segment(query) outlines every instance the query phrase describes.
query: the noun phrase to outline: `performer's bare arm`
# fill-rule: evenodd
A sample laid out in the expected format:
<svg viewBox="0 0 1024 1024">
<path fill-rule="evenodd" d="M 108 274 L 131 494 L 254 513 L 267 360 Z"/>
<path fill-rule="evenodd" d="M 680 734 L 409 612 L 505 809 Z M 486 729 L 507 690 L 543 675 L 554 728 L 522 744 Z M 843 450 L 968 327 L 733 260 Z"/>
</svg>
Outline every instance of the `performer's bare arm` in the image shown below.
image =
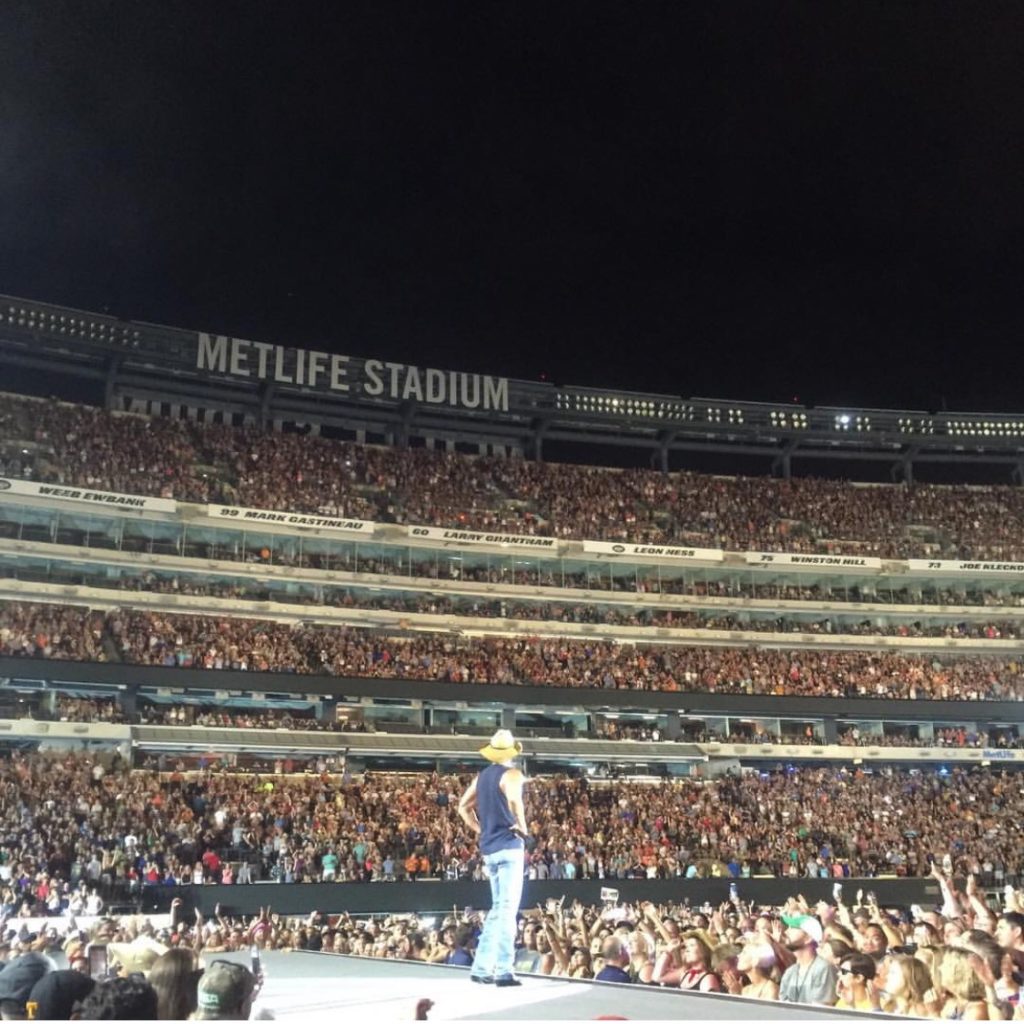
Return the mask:
<svg viewBox="0 0 1024 1024">
<path fill-rule="evenodd" d="M 481 834 L 481 825 L 477 813 L 477 779 L 475 778 L 459 800 L 458 813 L 461 818 L 474 833 Z"/>
<path fill-rule="evenodd" d="M 523 800 L 523 788 L 526 780 L 523 774 L 519 769 L 511 768 L 502 775 L 500 782 L 500 789 L 504 794 L 516 823 L 514 828 L 525 837 L 528 833 L 525 817 L 525 810 Z"/>
<path fill-rule="evenodd" d="M 524 836 L 528 835 L 523 800 L 523 787 L 526 781 L 521 771 L 513 768 L 504 773 L 500 782 L 500 788 L 505 796 L 515 821 L 514 829 Z M 477 812 L 477 779 L 475 778 L 459 800 L 458 812 L 463 821 L 478 835 L 482 830 Z"/>
</svg>

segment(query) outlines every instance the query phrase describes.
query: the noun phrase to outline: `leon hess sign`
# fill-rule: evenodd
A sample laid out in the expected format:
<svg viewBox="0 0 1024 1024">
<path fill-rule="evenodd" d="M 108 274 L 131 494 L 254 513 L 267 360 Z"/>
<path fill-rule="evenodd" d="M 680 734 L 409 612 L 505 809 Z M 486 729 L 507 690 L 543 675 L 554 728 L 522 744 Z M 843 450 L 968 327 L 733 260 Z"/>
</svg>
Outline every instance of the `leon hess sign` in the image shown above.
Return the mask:
<svg viewBox="0 0 1024 1024">
<path fill-rule="evenodd" d="M 508 412 L 508 380 L 480 374 L 446 371 L 372 359 L 355 361 L 348 356 L 303 349 L 289 349 L 278 345 L 204 333 L 197 335 L 197 370 L 347 393 L 351 392 L 398 401 L 412 400 L 429 404 Z"/>
</svg>

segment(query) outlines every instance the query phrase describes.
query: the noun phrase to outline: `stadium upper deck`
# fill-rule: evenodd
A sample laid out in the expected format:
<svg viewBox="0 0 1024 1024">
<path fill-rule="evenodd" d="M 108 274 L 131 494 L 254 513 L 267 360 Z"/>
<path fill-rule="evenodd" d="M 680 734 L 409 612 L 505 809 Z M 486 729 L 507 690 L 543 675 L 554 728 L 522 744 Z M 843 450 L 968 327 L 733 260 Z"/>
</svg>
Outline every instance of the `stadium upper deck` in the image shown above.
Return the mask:
<svg viewBox="0 0 1024 1024">
<path fill-rule="evenodd" d="M 545 441 L 646 449 L 657 454 L 665 470 L 673 453 L 696 451 L 762 456 L 787 477 L 793 457 L 884 461 L 891 465 L 894 479 L 912 480 L 914 465 L 923 462 L 1004 464 L 1018 481 L 1024 479 L 1024 416 L 903 410 L 841 409 L 726 401 L 554 385 L 406 365 L 122 320 L 24 299 L 0 296 L 0 350 L 8 364 L 91 380 L 103 386 L 107 408 L 124 408 L 136 403 L 163 414 L 221 418 L 237 423 L 294 422 L 346 429 L 362 440 L 370 433 L 402 444 L 412 438 L 523 452 L 540 459 Z"/>
<path fill-rule="evenodd" d="M 624 605 L 585 612 L 585 623 L 634 618 L 629 605 L 690 594 L 693 609 L 742 612 L 726 629 L 758 631 L 757 614 L 777 608 L 790 616 L 780 633 L 810 621 L 781 605 L 795 588 L 815 614 L 823 600 L 850 601 L 876 620 L 866 624 L 834 610 L 823 629 L 864 634 L 933 637 L 958 646 L 976 637 L 1009 644 L 1017 639 L 1016 617 L 985 616 L 985 606 L 1017 606 L 1024 565 L 1024 488 L 856 487 L 838 482 L 732 478 L 542 465 L 517 458 L 480 458 L 400 446 L 418 430 L 431 441 L 474 440 L 480 449 L 494 423 L 504 429 L 524 410 L 561 409 L 566 422 L 626 430 L 656 421 L 682 424 L 680 431 L 729 428 L 730 445 L 748 428 L 782 425 L 779 435 L 824 439 L 826 422 L 819 415 L 707 411 L 705 421 L 640 396 L 572 404 L 565 389 L 456 375 L 114 321 L 10 300 L 0 335 L 14 363 L 31 364 L 40 351 L 60 352 L 62 369 L 95 377 L 101 361 L 109 406 L 140 403 L 151 418 L 64 404 L 0 397 L 0 471 L 2 531 L 20 543 L 3 557 L 21 578 L 39 578 L 38 573 L 95 572 L 100 560 L 68 546 L 139 552 L 184 562 L 159 566 L 194 574 L 196 558 L 222 573 L 233 560 L 266 572 L 324 573 L 404 577 L 383 581 L 400 600 L 420 602 L 417 590 L 451 584 L 476 597 L 480 588 L 549 588 L 630 595 Z M 244 428 L 284 422 L 282 395 L 291 403 L 289 422 L 352 428 L 364 439 L 388 416 L 400 414 L 403 428 L 384 431 L 399 446 L 382 448 L 313 436 Z M 842 413 L 833 418 L 834 445 L 876 445 L 911 422 Z M 1015 449 L 1016 425 L 993 421 L 964 434 L 1006 454 Z M 434 430 L 423 416 L 428 405 L 460 420 L 459 437 Z M 523 609 L 525 620 L 549 619 L 550 592 Z M 917 603 L 924 619 L 896 618 L 880 593 L 892 604 Z M 959 420 L 939 429 L 933 419 L 923 436 L 959 436 Z M 761 642 L 736 631 L 729 642 Z M 290 589 L 304 603 L 303 579 Z"/>
<path fill-rule="evenodd" d="M 107 413 L 84 406 L 4 396 L 0 398 L 0 476 L 11 496 L 152 513 L 175 513 L 179 500 L 203 504 L 206 519 L 262 528 L 314 529 L 330 535 L 375 536 L 395 524 L 410 541 L 456 546 L 560 553 L 567 543 L 599 558 L 635 558 L 677 563 L 722 563 L 728 552 L 741 552 L 747 565 L 882 570 L 882 559 L 913 559 L 901 571 L 1024 574 L 1024 487 L 860 487 L 835 481 L 720 477 L 535 464 L 508 458 L 478 458 L 418 449 L 382 448 L 311 437 Z"/>
</svg>

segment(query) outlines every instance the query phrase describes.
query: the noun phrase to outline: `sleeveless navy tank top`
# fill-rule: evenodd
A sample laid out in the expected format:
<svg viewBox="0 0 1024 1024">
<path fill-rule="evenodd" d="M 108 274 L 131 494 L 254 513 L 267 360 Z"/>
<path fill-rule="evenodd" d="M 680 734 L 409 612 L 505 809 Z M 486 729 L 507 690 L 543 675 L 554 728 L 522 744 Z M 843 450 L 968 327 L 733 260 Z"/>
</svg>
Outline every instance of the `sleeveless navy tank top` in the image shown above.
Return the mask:
<svg viewBox="0 0 1024 1024">
<path fill-rule="evenodd" d="M 509 849 L 522 849 L 524 845 L 523 840 L 512 831 L 515 821 L 507 800 L 500 788 L 500 782 L 508 766 L 493 764 L 486 768 L 479 774 L 477 782 L 477 811 L 481 826 L 479 845 L 482 854 L 490 854 Z"/>
</svg>

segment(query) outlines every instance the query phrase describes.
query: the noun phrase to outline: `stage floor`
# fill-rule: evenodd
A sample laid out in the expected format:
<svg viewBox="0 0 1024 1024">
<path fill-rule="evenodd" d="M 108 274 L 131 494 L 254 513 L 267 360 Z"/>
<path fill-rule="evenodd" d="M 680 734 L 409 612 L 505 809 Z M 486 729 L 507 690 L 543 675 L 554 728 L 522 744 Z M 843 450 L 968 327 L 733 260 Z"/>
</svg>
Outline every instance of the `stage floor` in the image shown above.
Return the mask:
<svg viewBox="0 0 1024 1024">
<path fill-rule="evenodd" d="M 405 962 L 310 953 L 271 953 L 264 956 L 266 983 L 254 1010 L 269 1009 L 278 1020 L 331 1015 L 337 1020 L 365 1020 L 377 1023 L 414 1020 L 416 1003 L 423 997 L 433 1000 L 430 1021 L 463 1020 L 592 1020 L 603 1015 L 616 1015 L 634 1020 L 686 1019 L 691 1020 L 778 1020 L 863 1019 L 863 1014 L 705 994 L 696 994 L 637 986 L 615 985 L 522 975 L 522 987 L 502 989 L 470 983 L 467 969 Z M 248 964 L 248 955 L 208 955 L 207 959 L 231 959 Z"/>
</svg>

